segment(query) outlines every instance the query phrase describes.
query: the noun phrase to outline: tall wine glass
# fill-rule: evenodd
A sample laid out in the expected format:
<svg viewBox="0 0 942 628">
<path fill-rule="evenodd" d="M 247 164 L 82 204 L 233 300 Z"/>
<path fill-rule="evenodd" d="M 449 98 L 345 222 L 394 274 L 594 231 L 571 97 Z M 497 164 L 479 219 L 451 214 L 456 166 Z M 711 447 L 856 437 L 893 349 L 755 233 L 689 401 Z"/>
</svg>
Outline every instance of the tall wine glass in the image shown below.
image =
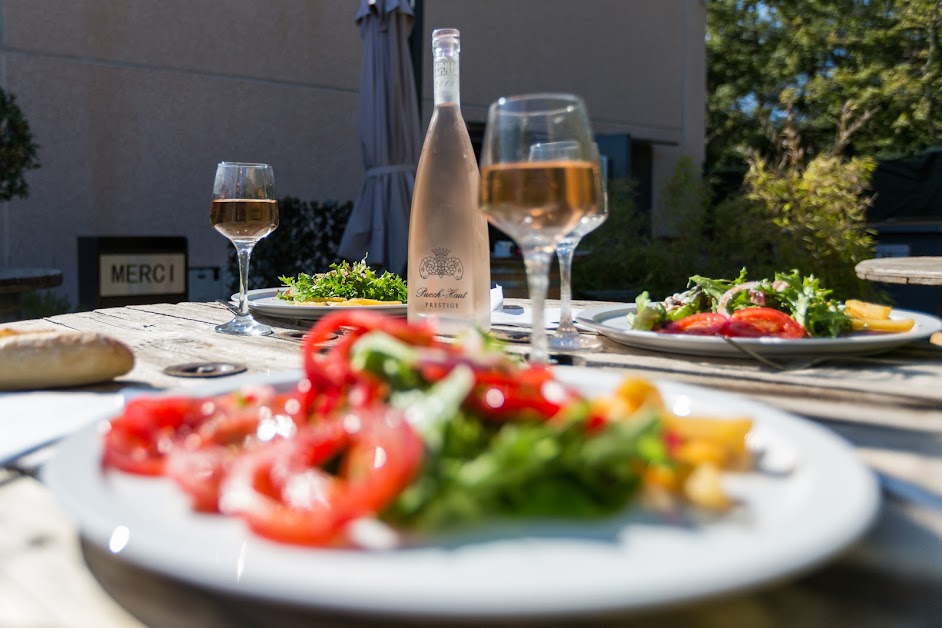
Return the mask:
<svg viewBox="0 0 942 628">
<path fill-rule="evenodd" d="M 548 351 L 544 317 L 544 308 L 549 279 L 549 266 L 558 243 L 576 228 L 582 218 L 598 211 L 600 193 L 597 174 L 598 167 L 592 151 L 592 134 L 585 106 L 579 97 L 566 94 L 534 94 L 499 99 L 490 106 L 481 157 L 481 177 L 480 206 L 490 221 L 516 241 L 524 256 L 533 316 L 530 361 L 537 364 L 546 362 Z M 565 157 L 531 161 L 530 156 L 534 145 L 572 141 L 572 151 Z"/>
<path fill-rule="evenodd" d="M 597 212 L 583 217 L 574 229 L 556 245 L 556 253 L 559 261 L 561 282 L 560 293 L 560 320 L 556 332 L 548 338 L 548 347 L 554 351 L 590 351 L 599 350 L 603 345 L 598 336 L 581 335 L 573 323 L 571 303 L 572 290 L 571 285 L 572 265 L 574 252 L 583 237 L 600 226 L 607 218 L 607 198 L 605 177 L 602 169 L 597 145 L 593 144 L 594 159 L 597 163 L 597 172 L 600 195 Z"/>
<path fill-rule="evenodd" d="M 247 299 L 248 272 L 251 254 L 256 243 L 275 229 L 279 225 L 278 204 L 275 195 L 273 170 L 269 164 L 222 162 L 217 166 L 210 215 L 210 221 L 214 228 L 231 240 L 237 251 L 240 276 L 238 313 L 230 322 L 216 326 L 216 332 L 239 335 L 265 335 L 273 333 L 271 328 L 256 321 L 249 311 Z"/>
</svg>

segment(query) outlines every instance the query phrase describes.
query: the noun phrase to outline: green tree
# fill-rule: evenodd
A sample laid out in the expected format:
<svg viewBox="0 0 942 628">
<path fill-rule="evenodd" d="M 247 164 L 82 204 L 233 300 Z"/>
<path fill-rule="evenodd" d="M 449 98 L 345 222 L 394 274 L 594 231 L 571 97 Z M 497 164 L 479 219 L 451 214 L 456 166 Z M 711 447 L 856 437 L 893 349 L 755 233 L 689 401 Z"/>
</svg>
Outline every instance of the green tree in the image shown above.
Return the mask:
<svg viewBox="0 0 942 628">
<path fill-rule="evenodd" d="M 6 201 L 16 197 L 26 197 L 28 193 L 28 185 L 24 177 L 25 171 L 39 167 L 36 157 L 37 148 L 28 123 L 17 103 L 15 96 L 0 89 L 0 201 Z"/>
<path fill-rule="evenodd" d="M 712 169 L 743 165 L 744 149 L 753 149 L 765 154 L 776 151 L 775 141 L 788 110 L 810 156 L 838 147 L 850 155 L 910 154 L 940 143 L 942 134 L 942 0 L 710 0 L 707 16 L 708 117 L 707 126 L 707 162 Z M 833 133 L 843 114 L 852 133 L 842 140 Z"/>
</svg>

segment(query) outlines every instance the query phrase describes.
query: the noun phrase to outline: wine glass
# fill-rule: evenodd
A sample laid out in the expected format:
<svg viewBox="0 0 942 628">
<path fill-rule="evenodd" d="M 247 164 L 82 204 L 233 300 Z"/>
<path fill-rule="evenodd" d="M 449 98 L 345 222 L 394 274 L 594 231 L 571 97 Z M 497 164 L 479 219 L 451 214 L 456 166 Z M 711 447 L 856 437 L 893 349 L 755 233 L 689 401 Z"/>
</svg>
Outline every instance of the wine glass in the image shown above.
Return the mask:
<svg viewBox="0 0 942 628">
<path fill-rule="evenodd" d="M 575 229 L 583 217 L 597 213 L 600 195 L 597 161 L 592 152 L 592 134 L 585 105 L 579 97 L 566 94 L 534 94 L 502 98 L 490 105 L 481 156 L 480 206 L 490 221 L 516 241 L 524 256 L 533 316 L 530 361 L 537 364 L 546 363 L 548 351 L 544 312 L 549 267 L 558 243 Z M 563 156 L 531 161 L 531 153 L 537 145 L 571 141 L 569 151 Z"/>
<path fill-rule="evenodd" d="M 249 311 L 247 299 L 248 272 L 251 254 L 256 243 L 275 229 L 279 225 L 278 204 L 275 195 L 273 170 L 270 165 L 253 163 L 220 162 L 216 171 L 210 215 L 210 221 L 213 227 L 233 242 L 237 252 L 240 277 L 239 284 L 239 301 L 237 313 L 230 322 L 216 326 L 216 332 L 239 335 L 265 335 L 273 333 L 271 328 L 256 321 Z"/>
<path fill-rule="evenodd" d="M 572 232 L 567 235 L 557 244 L 556 253 L 559 261 L 561 282 L 560 293 L 560 320 L 556 332 L 548 338 L 548 347 L 554 351 L 594 351 L 602 348 L 602 342 L 598 336 L 581 335 L 573 323 L 571 303 L 571 275 L 574 252 L 583 237 L 601 225 L 607 219 L 607 202 L 606 183 L 597 145 L 593 143 L 593 153 L 597 166 L 597 172 L 600 195 L 597 212 L 583 217 Z M 537 157 L 542 158 L 543 154 L 538 152 Z"/>
</svg>

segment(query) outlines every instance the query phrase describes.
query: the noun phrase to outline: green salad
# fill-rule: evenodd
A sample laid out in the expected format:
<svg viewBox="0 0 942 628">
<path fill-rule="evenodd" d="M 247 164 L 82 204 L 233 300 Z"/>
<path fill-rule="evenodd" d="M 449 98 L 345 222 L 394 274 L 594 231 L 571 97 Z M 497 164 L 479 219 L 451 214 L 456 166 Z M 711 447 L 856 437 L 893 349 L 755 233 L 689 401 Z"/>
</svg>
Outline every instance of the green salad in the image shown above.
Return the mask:
<svg viewBox="0 0 942 628">
<path fill-rule="evenodd" d="M 405 281 L 397 274 L 386 271 L 379 275 L 368 266 L 365 259 L 351 264 L 345 261 L 331 265 L 329 271 L 312 275 L 301 272 L 295 278 L 281 275 L 280 280 L 289 289 L 278 293 L 278 298 L 297 303 L 339 301 L 351 299 L 364 299 L 387 302 L 407 302 L 407 291 Z"/>
<path fill-rule="evenodd" d="M 785 313 L 802 326 L 810 337 L 837 337 L 851 331 L 851 322 L 843 303 L 832 298 L 832 291 L 821 287 L 818 279 L 811 275 L 803 276 L 796 270 L 786 273 L 775 273 L 775 277 L 748 281 L 746 269 L 742 269 L 738 277 L 731 279 L 714 279 L 696 275 L 689 278 L 687 290 L 669 297 L 663 301 L 653 301 L 646 291 L 636 298 L 637 312 L 628 314 L 630 328 L 637 330 L 658 330 L 671 323 L 699 313 L 720 313 L 728 316 L 741 309 L 760 307 L 775 309 Z"/>
</svg>

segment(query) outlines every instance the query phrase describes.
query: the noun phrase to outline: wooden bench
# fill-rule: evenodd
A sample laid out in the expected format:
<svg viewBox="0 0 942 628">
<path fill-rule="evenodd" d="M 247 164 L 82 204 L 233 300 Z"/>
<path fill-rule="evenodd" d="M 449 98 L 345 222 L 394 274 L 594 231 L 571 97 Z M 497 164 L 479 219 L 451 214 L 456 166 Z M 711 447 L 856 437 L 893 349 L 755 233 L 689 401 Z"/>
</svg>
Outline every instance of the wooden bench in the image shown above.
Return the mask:
<svg viewBox="0 0 942 628">
<path fill-rule="evenodd" d="M 55 287 L 61 285 L 63 280 L 62 271 L 57 269 L 43 268 L 0 268 L 0 320 L 16 320 L 19 316 L 22 303 L 22 296 L 26 293 L 41 289 Z"/>
</svg>

